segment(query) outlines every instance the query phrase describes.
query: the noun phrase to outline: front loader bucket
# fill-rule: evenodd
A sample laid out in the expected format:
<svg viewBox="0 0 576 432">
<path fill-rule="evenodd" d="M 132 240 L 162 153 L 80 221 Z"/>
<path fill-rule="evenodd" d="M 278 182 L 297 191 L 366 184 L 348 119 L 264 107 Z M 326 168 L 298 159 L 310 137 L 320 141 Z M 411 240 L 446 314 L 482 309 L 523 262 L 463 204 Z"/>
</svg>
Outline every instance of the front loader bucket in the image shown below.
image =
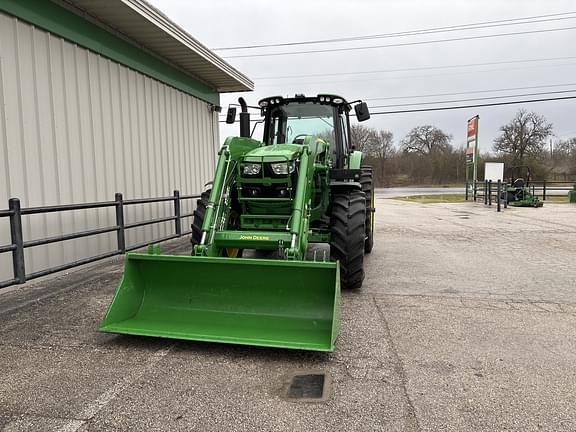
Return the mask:
<svg viewBox="0 0 576 432">
<path fill-rule="evenodd" d="M 124 276 L 99 330 L 107 332 L 192 340 L 323 351 L 332 351 L 338 331 L 340 290 L 338 265 L 333 263 L 275 260 L 132 254 L 127 254 Z"/>
</svg>

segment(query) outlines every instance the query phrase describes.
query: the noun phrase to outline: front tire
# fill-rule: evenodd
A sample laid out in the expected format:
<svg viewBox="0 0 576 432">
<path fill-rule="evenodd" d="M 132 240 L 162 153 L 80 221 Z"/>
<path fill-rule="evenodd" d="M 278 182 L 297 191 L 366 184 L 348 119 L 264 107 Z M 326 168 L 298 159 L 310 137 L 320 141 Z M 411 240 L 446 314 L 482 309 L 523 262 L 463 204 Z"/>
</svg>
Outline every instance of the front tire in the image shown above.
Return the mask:
<svg viewBox="0 0 576 432">
<path fill-rule="evenodd" d="M 331 229 L 330 252 L 331 260 L 340 262 L 340 280 L 342 289 L 357 289 L 361 287 L 364 279 L 363 263 L 364 259 L 366 222 L 366 196 L 364 192 L 359 190 L 346 190 L 348 191 L 336 192 L 333 196 L 331 218 Z"/>
<path fill-rule="evenodd" d="M 192 231 L 191 242 L 193 246 L 199 244 L 201 240 L 202 232 L 202 227 L 205 215 L 206 209 L 208 205 L 211 190 L 207 190 L 201 194 L 200 199 L 197 200 L 197 206 L 193 213 L 193 222 L 191 227 Z"/>
</svg>

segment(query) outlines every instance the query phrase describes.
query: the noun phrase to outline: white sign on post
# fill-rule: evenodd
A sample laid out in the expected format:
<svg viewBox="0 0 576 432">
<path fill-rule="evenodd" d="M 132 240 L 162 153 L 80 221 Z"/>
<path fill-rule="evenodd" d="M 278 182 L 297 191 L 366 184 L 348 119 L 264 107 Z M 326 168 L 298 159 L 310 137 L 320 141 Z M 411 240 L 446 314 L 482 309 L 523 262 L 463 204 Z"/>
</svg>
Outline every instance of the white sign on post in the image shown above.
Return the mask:
<svg viewBox="0 0 576 432">
<path fill-rule="evenodd" d="M 504 181 L 504 163 L 485 162 L 485 181 L 489 181 L 496 182 L 499 180 Z"/>
</svg>

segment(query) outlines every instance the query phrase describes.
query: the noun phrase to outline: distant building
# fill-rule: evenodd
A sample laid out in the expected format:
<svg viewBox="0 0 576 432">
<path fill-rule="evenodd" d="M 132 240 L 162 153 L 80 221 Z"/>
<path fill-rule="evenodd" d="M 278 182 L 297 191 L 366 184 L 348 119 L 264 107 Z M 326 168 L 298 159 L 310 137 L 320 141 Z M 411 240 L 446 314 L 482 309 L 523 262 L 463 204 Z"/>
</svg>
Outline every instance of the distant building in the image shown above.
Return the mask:
<svg viewBox="0 0 576 432">
<path fill-rule="evenodd" d="M 0 5 L 0 209 L 7 208 L 9 197 L 20 198 L 24 207 L 113 200 L 115 191 L 123 193 L 125 198 L 167 196 L 177 189 L 183 194 L 198 193 L 211 178 L 219 142 L 218 123 L 219 93 L 253 90 L 253 83 L 146 2 L 139 0 L 25 0 L 1 0 Z M 24 233 L 26 240 L 114 224 L 113 210 L 106 209 L 24 217 Z M 114 233 L 27 250 L 26 263 L 30 271 L 114 249 Z M 174 226 L 167 223 L 162 226 L 146 227 L 133 231 L 127 239 L 132 243 L 161 236 Z M 127 219 L 142 220 L 163 214 L 168 206 L 158 205 L 146 207 L 134 206 L 127 214 Z M 12 264 L 8 253 L 0 256 L 0 280 L 10 277 Z M 0 219 L 0 246 L 10 243 L 7 219 Z M 185 211 L 192 212 L 193 200 Z"/>
</svg>

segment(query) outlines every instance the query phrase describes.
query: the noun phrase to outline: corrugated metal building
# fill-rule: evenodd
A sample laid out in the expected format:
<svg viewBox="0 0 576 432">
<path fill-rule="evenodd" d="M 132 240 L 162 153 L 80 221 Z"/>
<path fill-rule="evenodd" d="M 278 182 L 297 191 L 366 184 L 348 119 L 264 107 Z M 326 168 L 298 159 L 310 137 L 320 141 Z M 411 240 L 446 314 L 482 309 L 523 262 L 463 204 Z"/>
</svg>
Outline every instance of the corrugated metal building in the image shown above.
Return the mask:
<svg viewBox="0 0 576 432">
<path fill-rule="evenodd" d="M 122 192 L 125 198 L 141 198 L 171 195 L 176 188 L 184 194 L 198 193 L 211 177 L 218 145 L 218 117 L 219 93 L 252 90 L 253 83 L 148 4 L 140 0 L 0 0 L 0 208 L 6 208 L 9 197 L 19 197 L 24 207 L 112 200 L 115 192 Z M 24 218 L 24 237 L 31 239 L 114 224 L 113 211 L 108 209 L 33 216 Z M 106 235 L 26 250 L 26 269 L 32 271 L 76 259 L 115 249 L 115 235 Z M 164 236 L 172 226 L 168 224 L 132 230 L 127 239 L 131 244 Z M 168 206 L 157 204 L 130 208 L 125 219 L 136 221 L 164 215 Z M 0 256 L 0 281 L 11 275 L 11 263 L 9 253 Z M 10 243 L 8 221 L 0 219 L 0 244 Z"/>
</svg>

